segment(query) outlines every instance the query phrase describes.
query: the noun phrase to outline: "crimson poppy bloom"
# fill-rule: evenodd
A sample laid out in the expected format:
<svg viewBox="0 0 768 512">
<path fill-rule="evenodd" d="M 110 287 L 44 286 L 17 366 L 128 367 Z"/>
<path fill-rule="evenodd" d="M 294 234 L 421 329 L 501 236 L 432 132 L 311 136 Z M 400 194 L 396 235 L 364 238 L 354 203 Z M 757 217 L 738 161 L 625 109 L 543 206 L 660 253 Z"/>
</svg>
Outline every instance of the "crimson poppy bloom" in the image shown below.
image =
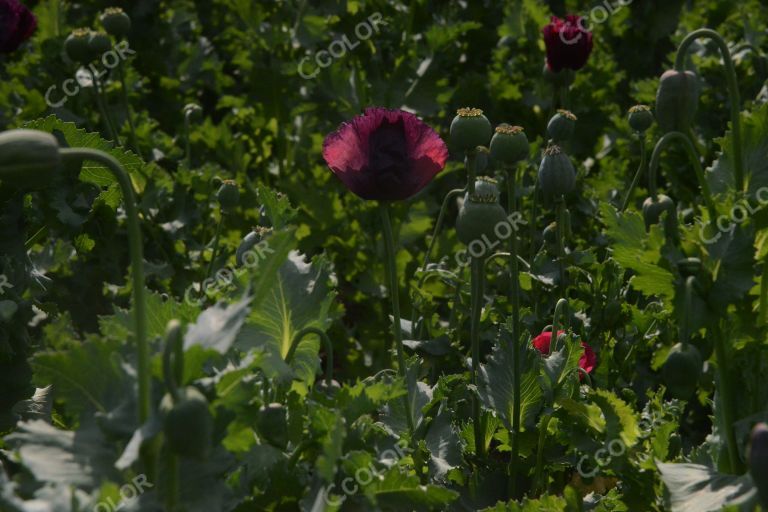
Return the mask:
<svg viewBox="0 0 768 512">
<path fill-rule="evenodd" d="M 555 16 L 551 16 L 551 22 L 542 29 L 546 48 L 546 60 L 548 68 L 555 73 L 567 68 L 575 71 L 585 66 L 593 47 L 592 33 L 586 30 L 582 17 L 575 15 L 567 15 L 564 20 Z"/>
<path fill-rule="evenodd" d="M 597 364 L 597 359 L 593 350 L 588 344 L 581 340 L 581 344 L 584 349 L 584 351 L 579 360 L 579 366 L 588 373 L 591 373 Z M 552 335 L 552 331 L 546 331 L 532 339 L 532 345 L 540 352 L 544 354 L 549 354 Z M 562 330 L 558 331 L 558 336 L 565 333 L 565 331 Z M 580 373 L 580 378 L 583 377 Z"/>
<path fill-rule="evenodd" d="M 33 34 L 37 26 L 37 21 L 35 17 L 28 8 L 23 5 L 17 0 L 0 0 L 0 53 L 8 54 L 13 52 L 25 41 Z"/>
<path fill-rule="evenodd" d="M 328 166 L 350 191 L 367 200 L 405 200 L 423 189 L 444 167 L 449 154 L 446 145 L 433 129 L 413 114 L 400 110 L 393 110 L 377 107 L 366 109 L 363 114 L 341 125 L 337 130 L 326 137 L 323 146 L 323 156 Z"/>
</svg>

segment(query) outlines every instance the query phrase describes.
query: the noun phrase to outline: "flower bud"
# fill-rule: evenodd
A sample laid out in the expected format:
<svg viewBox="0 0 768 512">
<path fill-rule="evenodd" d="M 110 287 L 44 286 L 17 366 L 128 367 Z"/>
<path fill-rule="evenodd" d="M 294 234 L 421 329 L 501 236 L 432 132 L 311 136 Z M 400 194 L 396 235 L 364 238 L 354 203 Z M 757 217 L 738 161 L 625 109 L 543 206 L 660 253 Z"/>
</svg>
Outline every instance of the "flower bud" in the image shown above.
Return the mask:
<svg viewBox="0 0 768 512">
<path fill-rule="evenodd" d="M 544 152 L 544 156 L 540 165 L 538 173 L 539 186 L 545 196 L 558 198 L 569 193 L 574 190 L 576 182 L 576 174 L 575 169 L 569 158 L 558 145 L 548 145 Z"/>
<path fill-rule="evenodd" d="M 576 116 L 569 111 L 561 109 L 550 119 L 547 128 L 547 132 L 550 139 L 557 143 L 565 142 L 572 136 L 575 126 Z"/>
<path fill-rule="evenodd" d="M 697 389 L 698 383 L 702 368 L 702 359 L 700 353 L 693 345 L 689 343 L 685 345 L 678 343 L 671 348 L 667 358 L 662 369 L 662 376 L 668 391 L 672 397 L 680 399 L 689 399 Z"/>
<path fill-rule="evenodd" d="M 112 43 L 108 35 L 104 32 L 91 32 L 88 41 L 88 49 L 90 60 L 96 60 L 100 59 L 102 55 L 110 50 L 112 46 Z"/>
<path fill-rule="evenodd" d="M 217 193 L 217 197 L 221 210 L 226 213 L 233 211 L 239 205 L 240 193 L 236 182 L 232 180 L 224 180 Z"/>
<path fill-rule="evenodd" d="M 750 474 L 756 486 L 761 503 L 764 509 L 768 509 L 768 426 L 763 421 L 754 426 L 751 434 L 748 458 Z"/>
<path fill-rule="evenodd" d="M 504 123 L 496 127 L 495 132 L 490 143 L 490 150 L 491 158 L 496 161 L 508 164 L 513 164 L 528 158 L 529 154 L 529 143 L 522 127 L 509 125 Z"/>
<path fill-rule="evenodd" d="M 79 28 L 81 29 L 76 29 L 64 40 L 64 49 L 67 55 L 72 61 L 79 62 L 86 62 L 90 60 L 89 42 L 90 34 L 90 30 Z"/>
<path fill-rule="evenodd" d="M 661 128 L 665 132 L 675 131 L 686 132 L 693 122 L 697 110 L 699 98 L 699 87 L 697 77 L 692 71 L 667 70 L 661 77 L 656 97 L 656 117 Z"/>
<path fill-rule="evenodd" d="M 61 163 L 58 142 L 54 136 L 42 131 L 23 129 L 17 129 L 0 133 L 0 181 L 2 185 L 14 188 L 24 188 L 39 189 L 47 187 Z"/>
<path fill-rule="evenodd" d="M 690 257 L 681 259 L 677 262 L 677 266 L 680 273 L 683 277 L 698 276 L 698 275 L 702 268 L 702 263 L 700 259 L 695 257 Z"/>
<path fill-rule="evenodd" d="M 668 215 L 675 215 L 675 203 L 671 198 L 663 194 L 659 194 L 654 198 L 650 197 L 645 200 L 642 207 L 643 216 L 647 230 L 649 230 L 652 225 L 658 224 L 659 221 L 663 212 L 668 212 Z"/>
<path fill-rule="evenodd" d="M 506 213 L 499 203 L 499 192 L 497 187 L 493 184 L 493 180 L 478 180 L 480 194 L 477 189 L 474 195 L 466 194 L 456 222 L 457 235 L 460 241 L 467 245 L 471 244 L 475 241 L 479 241 L 483 246 L 482 256 L 489 256 L 492 250 L 486 245 L 499 240 L 499 234 L 503 235 L 504 231 L 495 229 L 497 225 L 507 222 Z"/>
<path fill-rule="evenodd" d="M 628 120 L 631 127 L 635 132 L 642 133 L 648 130 L 654 121 L 654 116 L 649 107 L 645 105 L 637 105 L 629 108 Z"/>
<path fill-rule="evenodd" d="M 108 7 L 101 15 L 99 19 L 107 33 L 117 38 L 122 38 L 126 36 L 130 30 L 131 26 L 131 21 L 129 16 L 119 7 Z"/>
<path fill-rule="evenodd" d="M 450 127 L 449 139 L 451 146 L 458 150 L 468 151 L 474 149 L 478 146 L 484 146 L 488 144 L 492 134 L 492 128 L 490 123 L 484 115 L 482 110 L 475 108 L 459 108 L 453 120 Z"/>
<path fill-rule="evenodd" d="M 173 453 L 191 458 L 202 459 L 206 457 L 210 450 L 214 424 L 207 400 L 203 394 L 194 387 L 189 386 L 178 390 L 178 399 L 174 400 L 170 393 L 166 394 L 160 404 L 160 409 L 163 420 L 163 429 L 168 447 Z"/>
</svg>

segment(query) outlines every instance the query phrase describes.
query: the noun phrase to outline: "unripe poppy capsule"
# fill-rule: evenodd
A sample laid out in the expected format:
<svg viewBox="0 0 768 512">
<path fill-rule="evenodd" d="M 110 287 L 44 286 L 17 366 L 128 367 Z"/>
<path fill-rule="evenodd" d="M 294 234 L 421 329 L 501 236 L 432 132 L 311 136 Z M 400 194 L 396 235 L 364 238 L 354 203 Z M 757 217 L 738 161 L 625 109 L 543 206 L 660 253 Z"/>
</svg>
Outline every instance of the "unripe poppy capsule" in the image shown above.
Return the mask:
<svg viewBox="0 0 768 512">
<path fill-rule="evenodd" d="M 4 187 L 40 189 L 48 186 L 61 162 L 58 143 L 54 136 L 42 131 L 23 129 L 17 129 L 0 133 L 0 181 Z"/>
<path fill-rule="evenodd" d="M 574 131 L 577 118 L 574 114 L 569 111 L 560 109 L 550 120 L 547 127 L 547 131 L 549 138 L 558 143 L 567 141 L 572 135 Z"/>
<path fill-rule="evenodd" d="M 687 399 L 691 397 L 697 389 L 698 383 L 702 368 L 702 359 L 698 349 L 689 343 L 684 345 L 678 342 L 670 351 L 662 369 L 662 376 L 668 391 L 672 397 L 680 399 Z"/>
<path fill-rule="evenodd" d="M 478 146 L 486 146 L 491 138 L 492 132 L 492 128 L 490 123 L 484 115 L 482 110 L 475 108 L 459 108 L 452 122 L 450 129 L 449 141 L 451 146 L 458 150 L 473 150 Z"/>
<path fill-rule="evenodd" d="M 496 127 L 495 132 L 490 143 L 490 153 L 493 160 L 504 163 L 511 164 L 524 160 L 529 157 L 529 142 L 522 127 L 518 126 L 512 126 L 505 123 Z"/>
<path fill-rule="evenodd" d="M 558 198 L 569 193 L 575 188 L 576 180 L 576 174 L 575 169 L 569 158 L 558 145 L 550 145 L 545 149 L 543 158 L 539 168 L 538 174 L 539 186 L 545 196 Z"/>
<path fill-rule="evenodd" d="M 628 119 L 631 128 L 636 132 L 643 133 L 650 128 L 654 121 L 654 116 L 649 107 L 645 105 L 637 105 L 629 108 Z"/>
<path fill-rule="evenodd" d="M 498 227 L 508 222 L 505 210 L 499 203 L 499 192 L 493 180 L 481 179 L 476 184 L 475 194 L 466 194 L 456 222 L 456 229 L 459 240 L 470 247 L 470 253 L 479 257 L 490 255 L 491 251 L 489 245 L 499 240 L 504 233 L 504 228 Z M 472 243 L 479 244 L 479 250 L 473 250 Z"/>
<path fill-rule="evenodd" d="M 121 38 L 126 36 L 130 30 L 131 26 L 131 21 L 129 16 L 119 7 L 109 7 L 100 15 L 100 21 L 107 33 L 117 38 Z"/>
<path fill-rule="evenodd" d="M 217 193 L 217 199 L 222 211 L 228 213 L 235 209 L 239 205 L 240 193 L 236 182 L 232 180 L 224 180 Z"/>
<path fill-rule="evenodd" d="M 90 30 L 81 28 L 73 30 L 64 42 L 64 49 L 68 57 L 75 62 L 87 62 L 90 58 L 89 44 Z"/>
<path fill-rule="evenodd" d="M 112 48 L 112 43 L 108 35 L 104 32 L 91 32 L 88 41 L 88 49 L 90 60 L 98 60 L 107 52 Z"/>
</svg>

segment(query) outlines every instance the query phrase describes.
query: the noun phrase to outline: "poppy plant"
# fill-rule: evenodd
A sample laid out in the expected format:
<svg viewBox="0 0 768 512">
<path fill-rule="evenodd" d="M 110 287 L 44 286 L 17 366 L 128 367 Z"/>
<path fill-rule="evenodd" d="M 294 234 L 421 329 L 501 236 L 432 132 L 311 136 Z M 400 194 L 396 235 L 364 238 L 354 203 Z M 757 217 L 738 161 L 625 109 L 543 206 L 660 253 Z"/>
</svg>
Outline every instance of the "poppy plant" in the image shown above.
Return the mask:
<svg viewBox="0 0 768 512">
<path fill-rule="evenodd" d="M 17 0 L 0 0 L 0 54 L 8 54 L 13 52 L 25 41 L 33 34 L 37 26 L 37 20 L 30 10 Z"/>
<path fill-rule="evenodd" d="M 343 123 L 337 130 L 326 137 L 323 147 L 323 156 L 328 166 L 349 190 L 366 200 L 403 200 L 411 197 L 424 188 L 444 167 L 448 157 L 448 150 L 445 143 L 433 129 L 413 114 L 403 111 L 377 107 L 366 109 L 363 115 L 354 117 L 351 121 Z"/>
<path fill-rule="evenodd" d="M 584 351 L 579 360 L 579 367 L 583 369 L 586 373 L 591 373 L 597 364 L 597 358 L 592 348 L 582 340 L 581 344 L 584 349 Z M 541 354 L 549 354 L 552 335 L 552 331 L 546 331 L 533 338 L 532 344 Z M 566 332 L 562 330 L 558 330 L 558 336 Z M 580 373 L 580 378 L 582 377 Z"/>
<path fill-rule="evenodd" d="M 592 33 L 585 29 L 582 17 L 575 15 L 567 15 L 564 20 L 552 15 L 550 23 L 542 28 L 546 49 L 546 61 L 548 69 L 556 73 L 564 69 L 569 69 L 575 71 L 584 67 L 593 48 Z"/>
</svg>

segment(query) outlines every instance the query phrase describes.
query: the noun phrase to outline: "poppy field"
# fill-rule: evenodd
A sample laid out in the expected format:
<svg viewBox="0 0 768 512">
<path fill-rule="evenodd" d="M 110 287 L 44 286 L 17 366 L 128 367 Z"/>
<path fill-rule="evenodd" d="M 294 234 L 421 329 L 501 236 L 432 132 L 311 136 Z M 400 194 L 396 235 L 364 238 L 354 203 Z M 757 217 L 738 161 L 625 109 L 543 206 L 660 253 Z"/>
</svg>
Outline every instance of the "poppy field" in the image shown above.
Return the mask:
<svg viewBox="0 0 768 512">
<path fill-rule="evenodd" d="M 768 6 L 763 0 L 463 0 L 271 0 L 0 0 L 0 512 L 346 512 L 351 511 L 620 512 L 768 511 Z"/>
</svg>

